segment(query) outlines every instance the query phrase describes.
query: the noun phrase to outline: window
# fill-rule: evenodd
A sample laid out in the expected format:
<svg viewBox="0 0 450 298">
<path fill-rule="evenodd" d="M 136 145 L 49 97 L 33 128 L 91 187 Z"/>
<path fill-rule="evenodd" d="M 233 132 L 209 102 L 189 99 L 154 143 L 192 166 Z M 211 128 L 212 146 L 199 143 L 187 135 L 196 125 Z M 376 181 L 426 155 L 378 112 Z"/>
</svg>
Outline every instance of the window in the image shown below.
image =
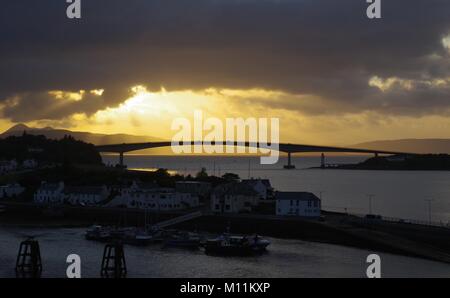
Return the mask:
<svg viewBox="0 0 450 298">
<path fill-rule="evenodd" d="M 308 207 L 311 207 L 312 205 L 312 201 L 308 201 Z"/>
<path fill-rule="evenodd" d="M 293 200 L 290 200 L 290 205 L 293 206 Z"/>
<path fill-rule="evenodd" d="M 318 207 L 318 202 L 316 201 L 314 201 L 314 207 Z"/>
<path fill-rule="evenodd" d="M 230 210 L 230 205 L 227 204 L 226 206 L 225 204 L 225 208 L 226 210 Z"/>
</svg>

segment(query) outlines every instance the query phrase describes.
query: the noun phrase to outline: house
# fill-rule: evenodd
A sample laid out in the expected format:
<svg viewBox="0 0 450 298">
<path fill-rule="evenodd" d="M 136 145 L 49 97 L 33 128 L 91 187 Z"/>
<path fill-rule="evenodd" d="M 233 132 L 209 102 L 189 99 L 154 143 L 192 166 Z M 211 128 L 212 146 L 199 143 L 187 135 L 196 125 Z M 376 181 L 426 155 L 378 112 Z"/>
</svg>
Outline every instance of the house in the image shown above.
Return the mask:
<svg viewBox="0 0 450 298">
<path fill-rule="evenodd" d="M 189 208 L 197 207 L 199 204 L 198 197 L 192 196 L 188 193 L 180 193 L 173 191 L 168 191 L 164 192 L 158 191 L 136 191 L 138 192 L 131 193 L 130 197 L 126 198 L 126 204 L 128 208 L 132 208 L 152 210 L 159 211 L 168 211 L 181 210 Z"/>
<path fill-rule="evenodd" d="M 232 183 L 223 184 L 216 187 L 213 191 L 211 195 L 211 210 L 216 213 L 238 213 L 251 212 L 253 207 L 258 206 L 260 197 L 259 195 L 252 187 L 245 183 L 241 182 L 230 182 Z"/>
<path fill-rule="evenodd" d="M 181 210 L 189 208 L 198 207 L 199 205 L 199 197 L 193 194 L 177 192 L 172 188 L 161 188 L 155 183 L 146 183 L 146 184 L 135 182 L 129 187 L 123 188 L 117 196 L 106 205 L 109 206 L 120 206 L 130 208 L 142 209 L 160 211 L 170 211 Z"/>
<path fill-rule="evenodd" d="M 64 191 L 64 182 L 54 183 L 48 183 L 43 181 L 38 189 L 34 195 L 34 202 L 38 204 L 62 204 L 65 198 Z"/>
<path fill-rule="evenodd" d="M 106 186 L 69 186 L 64 189 L 65 202 L 66 202 L 72 205 L 90 206 L 94 206 L 107 199 L 110 193 Z"/>
<path fill-rule="evenodd" d="M 319 217 L 321 213 L 321 200 L 317 196 L 312 193 L 308 192 L 276 192 L 275 196 L 276 202 L 276 215 L 289 216 L 314 217 Z"/>
<path fill-rule="evenodd" d="M 18 196 L 25 191 L 25 188 L 21 186 L 22 185 L 15 183 L 17 184 L 11 184 L 0 186 L 0 199 L 11 198 L 17 197 Z"/>
<path fill-rule="evenodd" d="M 175 189 L 177 192 L 184 193 L 190 193 L 199 196 L 205 197 L 209 196 L 209 195 L 211 191 L 211 183 L 207 182 L 199 181 L 177 181 L 175 185 Z"/>
<path fill-rule="evenodd" d="M 18 165 L 16 161 L 17 160 L 2 160 L 4 161 L 0 161 L 0 174 L 5 173 L 7 173 L 16 170 Z"/>
<path fill-rule="evenodd" d="M 246 184 L 247 184 L 255 190 L 258 194 L 261 200 L 264 200 L 273 199 L 273 189 L 268 179 L 257 179 L 251 178 L 253 179 L 245 179 L 241 181 Z"/>
<path fill-rule="evenodd" d="M 172 191 L 172 189 L 170 188 L 165 188 L 161 187 L 155 182 L 148 182 L 132 181 L 130 186 L 120 188 L 120 193 L 126 195 L 126 194 L 130 194 L 139 191 L 147 192 L 160 191 Z"/>
<path fill-rule="evenodd" d="M 32 169 L 37 167 L 38 165 L 37 161 L 33 159 L 27 159 L 22 162 L 22 167 L 25 169 Z"/>
</svg>

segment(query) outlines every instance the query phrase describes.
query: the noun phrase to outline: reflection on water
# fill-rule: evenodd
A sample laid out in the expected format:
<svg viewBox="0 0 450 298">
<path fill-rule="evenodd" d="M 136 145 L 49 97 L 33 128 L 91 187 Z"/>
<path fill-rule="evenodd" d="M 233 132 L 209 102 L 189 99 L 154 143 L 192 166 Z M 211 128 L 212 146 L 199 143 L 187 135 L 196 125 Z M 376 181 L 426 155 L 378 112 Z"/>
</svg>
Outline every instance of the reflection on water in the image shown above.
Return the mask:
<svg viewBox="0 0 450 298">
<path fill-rule="evenodd" d="M 365 277 L 366 267 L 366 256 L 373 252 L 333 245 L 307 242 L 298 240 L 286 240 L 270 238 L 271 242 L 268 253 L 255 257 L 229 257 L 207 256 L 200 250 L 193 251 L 174 248 L 164 249 L 159 245 L 153 245 L 146 247 L 125 246 L 125 254 L 129 273 L 128 277 L 227 277 L 232 278 L 249 277 Z M 104 244 L 90 241 L 84 239 L 84 229 L 44 229 L 0 228 L 0 277 L 14 277 L 15 260 L 20 241 L 24 239 L 25 235 L 37 235 L 40 243 L 43 266 L 43 277 L 65 277 L 67 255 L 75 253 L 81 257 L 82 265 L 82 277 L 99 277 L 101 261 Z M 383 277 L 450 277 L 450 265 L 424 260 L 381 253 L 381 268 Z"/>
</svg>

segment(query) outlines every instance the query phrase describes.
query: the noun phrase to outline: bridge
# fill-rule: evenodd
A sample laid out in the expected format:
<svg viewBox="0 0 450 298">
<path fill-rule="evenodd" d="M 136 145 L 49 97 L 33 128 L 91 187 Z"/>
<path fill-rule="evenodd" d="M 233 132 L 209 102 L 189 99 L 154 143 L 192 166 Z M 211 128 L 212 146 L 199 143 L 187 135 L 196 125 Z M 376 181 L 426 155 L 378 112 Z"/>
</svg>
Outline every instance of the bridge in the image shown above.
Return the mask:
<svg viewBox="0 0 450 298">
<path fill-rule="evenodd" d="M 397 155 L 413 155 L 413 153 L 396 152 L 379 150 L 336 147 L 284 143 L 279 143 L 277 151 L 289 154 L 288 155 L 288 164 L 283 167 L 287 169 L 294 169 L 295 167 L 291 161 L 291 153 L 322 153 L 322 165 L 324 161 L 324 153 L 359 153 L 374 154 L 376 157 L 378 154 Z M 161 142 L 131 143 L 101 145 L 96 146 L 97 151 L 104 153 L 119 153 L 119 165 L 123 167 L 124 165 L 123 161 L 124 153 L 134 151 L 153 148 L 168 147 L 172 146 L 172 142 L 167 141 Z M 255 142 L 217 141 L 213 141 L 207 144 L 213 146 L 217 145 L 238 147 L 239 146 L 269 149 L 273 150 L 276 144 L 263 144 Z M 201 146 L 205 143 L 201 141 L 188 141 L 186 142 L 180 142 L 180 146 Z"/>
</svg>

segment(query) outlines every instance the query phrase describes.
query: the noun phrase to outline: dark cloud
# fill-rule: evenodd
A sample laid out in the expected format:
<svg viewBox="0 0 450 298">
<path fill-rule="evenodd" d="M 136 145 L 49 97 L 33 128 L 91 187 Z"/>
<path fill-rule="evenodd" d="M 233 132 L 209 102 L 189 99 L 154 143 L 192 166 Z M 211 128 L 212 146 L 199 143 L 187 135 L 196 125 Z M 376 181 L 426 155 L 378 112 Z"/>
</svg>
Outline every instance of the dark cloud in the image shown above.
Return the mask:
<svg viewBox="0 0 450 298">
<path fill-rule="evenodd" d="M 369 20 L 365 17 L 366 1 L 362 0 L 154 0 L 82 0 L 82 20 L 70 20 L 65 17 L 66 2 L 62 0 L 37 1 L 33 0 L 11 0 L 2 2 L 0 16 L 0 101 L 16 96 L 15 105 L 7 105 L 2 116 L 18 121 L 41 119 L 59 119 L 76 112 L 92 113 L 107 106 L 115 106 L 126 98 L 128 88 L 133 85 L 144 84 L 155 90 L 165 85 L 167 90 L 215 88 L 262 88 L 280 90 L 293 94 L 292 98 L 274 103 L 277 107 L 303 110 L 310 113 L 337 113 L 370 110 L 396 114 L 442 113 L 450 107 L 450 89 L 420 86 L 411 90 L 395 90 L 384 92 L 367 84 L 373 75 L 385 79 L 391 77 L 419 81 L 450 77 L 449 53 L 443 47 L 441 41 L 450 31 L 450 0 L 382 0 L 383 20 Z M 107 90 L 102 97 L 89 97 L 82 101 L 66 103 L 62 106 L 47 94 L 49 90 L 87 90 L 100 88 Z M 309 96 L 314 103 L 298 100 L 298 94 Z M 40 112 L 35 109 L 45 106 Z"/>
</svg>

